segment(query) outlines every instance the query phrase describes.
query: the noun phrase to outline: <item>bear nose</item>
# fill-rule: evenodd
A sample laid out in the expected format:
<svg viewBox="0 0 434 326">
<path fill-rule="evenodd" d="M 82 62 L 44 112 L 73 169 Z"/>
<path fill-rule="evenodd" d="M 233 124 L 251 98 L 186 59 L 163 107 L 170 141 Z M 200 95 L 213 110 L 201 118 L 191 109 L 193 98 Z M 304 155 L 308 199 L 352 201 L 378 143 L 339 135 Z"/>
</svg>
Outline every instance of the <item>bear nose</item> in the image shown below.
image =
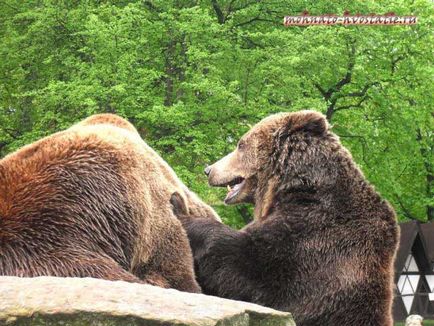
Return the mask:
<svg viewBox="0 0 434 326">
<path fill-rule="evenodd" d="M 204 169 L 204 174 L 205 172 L 206 176 L 210 176 L 209 175 L 211 171 L 211 168 L 208 166 Z"/>
</svg>

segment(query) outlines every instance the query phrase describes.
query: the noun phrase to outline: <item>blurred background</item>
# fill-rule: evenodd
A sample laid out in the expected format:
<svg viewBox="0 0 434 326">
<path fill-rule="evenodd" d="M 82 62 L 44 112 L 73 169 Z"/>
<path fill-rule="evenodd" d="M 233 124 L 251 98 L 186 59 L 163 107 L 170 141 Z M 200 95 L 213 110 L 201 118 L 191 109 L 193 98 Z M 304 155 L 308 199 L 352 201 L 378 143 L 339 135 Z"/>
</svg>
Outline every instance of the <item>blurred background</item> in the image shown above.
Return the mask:
<svg viewBox="0 0 434 326">
<path fill-rule="evenodd" d="M 434 220 L 433 123 L 433 2 L 427 0 L 349 1 L 224 0 L 192 1 L 155 0 L 149 1 L 6 1 L 0 1 L 0 158 L 30 142 L 62 129 L 94 113 L 111 112 L 127 118 L 137 127 L 143 138 L 167 160 L 184 182 L 207 202 L 214 206 L 225 222 L 235 227 L 242 227 L 251 217 L 251 206 L 224 207 L 222 203 L 226 190 L 210 188 L 203 173 L 204 166 L 215 161 L 233 149 L 239 137 L 262 118 L 272 113 L 310 108 L 324 113 L 367 177 L 393 205 L 401 221 L 418 220 L 423 222 Z M 284 15 L 297 15 L 306 10 L 313 15 L 350 13 L 416 15 L 420 21 L 414 26 L 327 26 L 283 27 Z"/>
</svg>

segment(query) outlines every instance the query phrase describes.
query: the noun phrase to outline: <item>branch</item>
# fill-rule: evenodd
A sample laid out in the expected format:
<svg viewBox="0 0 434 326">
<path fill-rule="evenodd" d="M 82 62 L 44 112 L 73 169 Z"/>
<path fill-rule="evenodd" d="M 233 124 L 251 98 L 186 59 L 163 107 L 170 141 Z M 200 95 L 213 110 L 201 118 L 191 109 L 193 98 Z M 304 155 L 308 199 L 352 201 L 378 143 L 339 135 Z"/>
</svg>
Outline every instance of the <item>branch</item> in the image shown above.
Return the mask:
<svg viewBox="0 0 434 326">
<path fill-rule="evenodd" d="M 352 78 L 352 74 L 355 63 L 355 53 L 356 51 L 355 46 L 355 42 L 351 42 L 351 50 L 349 54 L 349 59 L 347 67 L 347 71 L 345 75 L 334 87 L 330 88 L 328 92 L 332 92 L 335 93 L 339 91 L 345 85 L 351 82 Z"/>
<path fill-rule="evenodd" d="M 334 109 L 334 113 L 335 112 L 342 110 L 345 110 L 354 108 L 358 108 L 362 107 L 362 103 L 367 99 L 370 97 L 366 95 L 365 96 L 361 98 L 357 104 L 341 106 Z"/>
<path fill-rule="evenodd" d="M 335 99 L 332 99 L 328 107 L 327 106 L 326 117 L 327 119 L 330 123 L 335 111 L 335 107 L 337 100 L 337 98 L 333 98 Z"/>
<path fill-rule="evenodd" d="M 402 55 L 397 56 L 399 57 L 393 58 L 392 57 L 391 64 L 391 73 L 394 74 L 396 70 L 396 67 L 398 62 L 403 60 L 406 59 L 406 56 Z"/>
<path fill-rule="evenodd" d="M 397 201 L 403 212 L 404 216 L 412 220 L 419 220 L 409 211 L 410 210 L 406 208 L 398 195 L 395 195 Z"/>
<path fill-rule="evenodd" d="M 264 49 L 264 46 L 260 44 L 255 42 L 250 38 L 244 35 L 243 37 L 242 35 L 242 39 L 248 42 L 249 44 L 247 45 L 253 45 L 251 46 L 255 47 L 259 48 Z"/>
<path fill-rule="evenodd" d="M 380 86 L 382 81 L 383 82 L 389 82 L 394 80 L 385 79 L 380 82 L 377 81 L 368 83 L 363 87 L 361 91 L 358 91 L 346 94 L 340 94 L 336 95 L 336 99 L 338 99 L 348 97 L 361 97 L 357 104 L 346 105 L 334 108 L 333 113 L 337 111 L 350 109 L 354 108 L 358 108 L 362 107 L 363 102 L 364 102 L 371 97 L 367 94 L 369 90 L 369 89 L 374 86 Z"/>
<path fill-rule="evenodd" d="M 318 83 L 314 82 L 314 86 L 316 87 L 323 97 L 323 98 L 327 100 L 327 93 Z"/>
<path fill-rule="evenodd" d="M 377 86 L 381 84 L 378 82 L 373 82 L 365 85 L 362 90 L 358 92 L 354 92 L 343 95 L 342 97 L 356 97 L 365 96 L 367 92 L 372 86 Z"/>
<path fill-rule="evenodd" d="M 150 1 L 145 1 L 142 3 L 148 7 L 148 8 L 158 12 L 158 8 Z"/>
<path fill-rule="evenodd" d="M 235 2 L 235 0 L 231 0 L 228 6 L 227 13 L 228 16 L 232 11 L 233 7 L 232 7 Z"/>
<path fill-rule="evenodd" d="M 229 20 L 231 14 L 238 11 L 243 10 L 251 6 L 256 4 L 260 4 L 263 0 L 255 0 L 244 4 L 237 7 L 234 7 L 236 0 L 231 0 L 228 5 L 226 10 L 226 15 L 224 14 L 222 9 L 216 0 L 211 0 L 212 5 L 217 15 L 218 21 L 221 25 L 222 24 Z M 258 16 L 245 22 L 240 23 L 233 26 L 231 28 L 242 26 L 256 21 L 262 21 L 274 23 L 278 21 L 280 22 L 281 17 L 280 13 L 277 18 L 276 16 L 276 21 L 259 17 L 262 12 Z M 270 13 L 272 11 L 266 10 L 267 13 Z M 262 6 L 260 10 L 262 11 Z"/>
<path fill-rule="evenodd" d="M 355 63 L 355 52 L 356 54 L 355 42 L 351 42 L 350 47 L 350 51 L 348 55 L 349 56 L 348 60 L 347 69 L 345 76 L 333 86 L 326 91 L 319 86 L 318 84 L 314 84 L 320 92 L 325 100 L 326 101 L 331 100 L 326 112 L 326 117 L 328 121 L 331 121 L 335 111 L 335 107 L 338 97 L 332 96 L 340 91 L 343 86 L 349 83 L 351 83 L 353 70 Z"/>
<path fill-rule="evenodd" d="M 218 21 L 220 24 L 224 24 L 226 19 L 219 5 L 216 0 L 212 0 L 211 2 L 218 19 Z"/>
<path fill-rule="evenodd" d="M 407 163 L 401 172 L 396 179 L 400 179 L 402 177 L 408 166 L 408 165 Z"/>
</svg>

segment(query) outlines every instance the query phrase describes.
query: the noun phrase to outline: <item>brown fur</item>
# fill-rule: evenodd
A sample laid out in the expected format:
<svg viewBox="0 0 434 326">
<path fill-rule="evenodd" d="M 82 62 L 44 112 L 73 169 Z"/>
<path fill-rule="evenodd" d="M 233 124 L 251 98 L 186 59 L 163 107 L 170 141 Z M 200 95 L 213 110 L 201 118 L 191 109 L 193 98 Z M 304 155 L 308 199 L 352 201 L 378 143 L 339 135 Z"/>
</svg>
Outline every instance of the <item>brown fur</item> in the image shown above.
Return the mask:
<svg viewBox="0 0 434 326">
<path fill-rule="evenodd" d="M 340 143 L 338 137 L 331 132 L 324 116 L 314 111 L 276 114 L 263 120 L 241 138 L 236 150 L 206 169 L 211 185 L 220 186 L 239 184 L 238 191 L 225 199 L 228 204 L 250 202 L 255 204 L 255 220 L 240 231 L 236 231 L 218 222 L 207 219 L 193 219 L 181 209 L 176 196 L 171 196 L 175 213 L 180 217 L 187 231 L 193 251 L 199 283 L 207 294 L 248 301 L 292 312 L 298 326 L 327 326 L 344 325 L 353 326 L 392 326 L 391 308 L 392 300 L 393 264 L 399 236 L 395 215 L 390 205 L 377 194 L 354 163 L 350 154 Z"/>
<path fill-rule="evenodd" d="M 194 292 L 200 291 L 194 277 L 191 253 L 185 231 L 173 214 L 169 201 L 171 194 L 175 191 L 180 193 L 190 211 L 215 219 L 219 218 L 212 209 L 201 201 L 182 184 L 173 171 L 141 138 L 133 126 L 127 121 L 115 115 L 103 114 L 91 117 L 65 131 L 54 134 L 23 148 L 0 161 L 0 275 L 10 275 L 31 277 L 44 275 L 99 278 L 135 282 L 142 282 Z"/>
</svg>

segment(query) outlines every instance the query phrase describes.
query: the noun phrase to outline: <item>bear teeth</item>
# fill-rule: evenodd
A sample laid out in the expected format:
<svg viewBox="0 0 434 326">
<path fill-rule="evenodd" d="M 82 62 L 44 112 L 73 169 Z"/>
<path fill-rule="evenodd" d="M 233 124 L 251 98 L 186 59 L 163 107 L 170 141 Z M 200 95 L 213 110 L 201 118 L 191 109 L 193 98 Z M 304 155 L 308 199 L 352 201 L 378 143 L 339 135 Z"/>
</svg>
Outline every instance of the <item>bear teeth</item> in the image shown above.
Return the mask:
<svg viewBox="0 0 434 326">
<path fill-rule="evenodd" d="M 227 186 L 227 190 L 230 191 L 232 190 L 230 186 L 228 184 Z"/>
</svg>

